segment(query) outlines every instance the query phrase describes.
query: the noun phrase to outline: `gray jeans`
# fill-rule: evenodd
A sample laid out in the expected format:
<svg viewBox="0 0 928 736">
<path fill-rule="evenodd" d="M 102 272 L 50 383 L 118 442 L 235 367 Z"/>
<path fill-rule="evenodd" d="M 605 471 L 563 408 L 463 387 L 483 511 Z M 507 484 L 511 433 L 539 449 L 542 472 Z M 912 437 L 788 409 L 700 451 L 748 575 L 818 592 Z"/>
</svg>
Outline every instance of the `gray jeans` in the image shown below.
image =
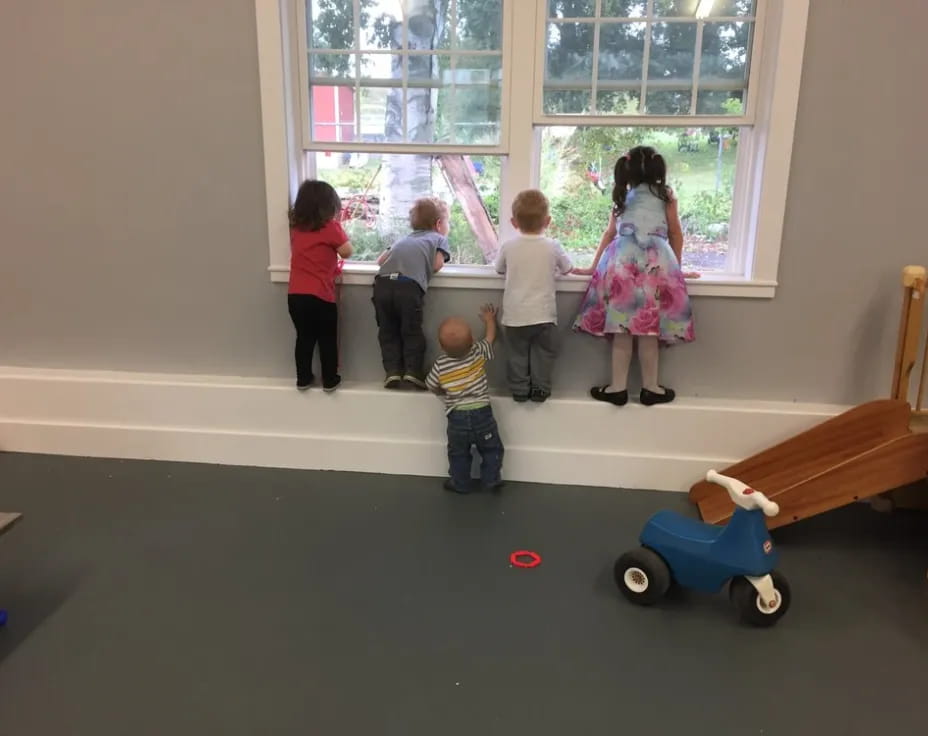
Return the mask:
<svg viewBox="0 0 928 736">
<path fill-rule="evenodd" d="M 541 324 L 518 327 L 506 327 L 505 331 L 508 353 L 507 375 L 510 390 L 513 394 L 528 395 L 533 388 L 551 392 L 551 375 L 554 361 L 557 354 L 557 326 L 551 322 Z"/>
</svg>

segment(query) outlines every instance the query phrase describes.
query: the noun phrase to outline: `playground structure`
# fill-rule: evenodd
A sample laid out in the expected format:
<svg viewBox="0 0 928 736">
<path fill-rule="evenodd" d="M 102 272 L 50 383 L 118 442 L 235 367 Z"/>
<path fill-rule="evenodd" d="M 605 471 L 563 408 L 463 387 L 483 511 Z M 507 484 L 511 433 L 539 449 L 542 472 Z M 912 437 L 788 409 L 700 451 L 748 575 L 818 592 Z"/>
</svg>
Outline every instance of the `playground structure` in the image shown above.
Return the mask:
<svg viewBox="0 0 928 736">
<path fill-rule="evenodd" d="M 767 519 L 768 528 L 776 528 L 863 499 L 878 499 L 883 504 L 928 506 L 928 486 L 895 493 L 896 489 L 928 479 L 928 409 L 924 406 L 928 389 L 928 341 L 920 348 L 928 280 L 925 267 L 907 266 L 903 271 L 903 300 L 891 394 L 890 398 L 867 402 L 721 471 L 763 492 L 780 506 L 780 515 Z M 688 498 L 697 506 L 703 521 L 716 524 L 727 522 L 735 509 L 726 492 L 713 483 L 702 481 L 691 487 Z M 914 375 L 918 377 L 914 403 L 909 403 Z"/>
</svg>

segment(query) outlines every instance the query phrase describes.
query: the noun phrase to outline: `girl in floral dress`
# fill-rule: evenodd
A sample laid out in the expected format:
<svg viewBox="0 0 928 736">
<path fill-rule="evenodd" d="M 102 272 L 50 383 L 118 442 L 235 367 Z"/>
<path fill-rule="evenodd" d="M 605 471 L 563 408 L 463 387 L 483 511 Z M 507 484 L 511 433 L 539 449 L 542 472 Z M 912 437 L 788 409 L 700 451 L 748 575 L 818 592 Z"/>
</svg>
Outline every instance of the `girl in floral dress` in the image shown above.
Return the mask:
<svg viewBox="0 0 928 736">
<path fill-rule="evenodd" d="M 613 212 L 590 269 L 574 269 L 573 273 L 590 274 L 592 278 L 573 329 L 612 339 L 612 381 L 608 385 L 592 388 L 590 394 L 594 399 L 622 406 L 628 402 L 627 376 L 636 337 L 642 378 L 641 403 L 647 406 L 674 401 L 675 391 L 658 384 L 659 341 L 666 345 L 694 340 L 693 319 L 684 276 L 699 276 L 682 272 L 680 264 L 683 240 L 676 199 L 666 183 L 666 163 L 652 147 L 640 146 L 632 149 L 616 162 Z"/>
</svg>

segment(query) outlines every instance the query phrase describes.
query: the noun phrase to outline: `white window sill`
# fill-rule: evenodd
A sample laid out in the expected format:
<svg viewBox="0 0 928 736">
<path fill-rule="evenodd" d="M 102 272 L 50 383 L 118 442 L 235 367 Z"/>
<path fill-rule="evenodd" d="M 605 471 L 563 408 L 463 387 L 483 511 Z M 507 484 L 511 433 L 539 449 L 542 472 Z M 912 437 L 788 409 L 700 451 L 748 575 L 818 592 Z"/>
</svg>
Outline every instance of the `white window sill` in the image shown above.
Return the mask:
<svg viewBox="0 0 928 736">
<path fill-rule="evenodd" d="M 777 281 L 753 280 L 721 274 L 711 274 L 699 279 L 687 280 L 688 293 L 692 296 L 755 298 L 774 298 Z M 490 266 L 473 266 L 449 265 L 433 277 L 429 288 L 481 289 L 502 290 L 504 286 L 504 276 L 497 274 Z M 345 263 L 340 282 L 349 285 L 371 285 L 379 268 L 375 263 Z M 566 276 L 558 279 L 557 292 L 584 292 L 589 282 L 589 276 Z M 270 266 L 271 282 L 287 283 L 289 279 L 289 268 L 285 266 Z"/>
</svg>

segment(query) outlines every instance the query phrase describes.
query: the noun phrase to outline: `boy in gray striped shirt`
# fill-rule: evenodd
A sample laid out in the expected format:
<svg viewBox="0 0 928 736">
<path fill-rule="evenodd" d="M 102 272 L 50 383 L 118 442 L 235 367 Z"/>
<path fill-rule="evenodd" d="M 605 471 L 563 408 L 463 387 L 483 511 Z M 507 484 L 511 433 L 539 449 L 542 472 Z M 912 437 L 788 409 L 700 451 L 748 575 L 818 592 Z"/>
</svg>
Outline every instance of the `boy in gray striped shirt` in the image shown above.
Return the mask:
<svg viewBox="0 0 928 736">
<path fill-rule="evenodd" d="M 482 307 L 480 315 L 486 327 L 485 339 L 475 342 L 468 324 L 456 316 L 445 320 L 439 328 L 439 341 L 444 352 L 435 362 L 426 380 L 429 389 L 444 399 L 448 421 L 448 452 L 450 477 L 444 484 L 445 490 L 468 494 L 471 490 L 472 447 L 476 447 L 481 459 L 481 484 L 484 489 L 498 491 L 502 487 L 501 472 L 504 449 L 491 408 L 485 365 L 493 356 L 492 345 L 496 339 L 496 307 L 489 304 Z"/>
</svg>

